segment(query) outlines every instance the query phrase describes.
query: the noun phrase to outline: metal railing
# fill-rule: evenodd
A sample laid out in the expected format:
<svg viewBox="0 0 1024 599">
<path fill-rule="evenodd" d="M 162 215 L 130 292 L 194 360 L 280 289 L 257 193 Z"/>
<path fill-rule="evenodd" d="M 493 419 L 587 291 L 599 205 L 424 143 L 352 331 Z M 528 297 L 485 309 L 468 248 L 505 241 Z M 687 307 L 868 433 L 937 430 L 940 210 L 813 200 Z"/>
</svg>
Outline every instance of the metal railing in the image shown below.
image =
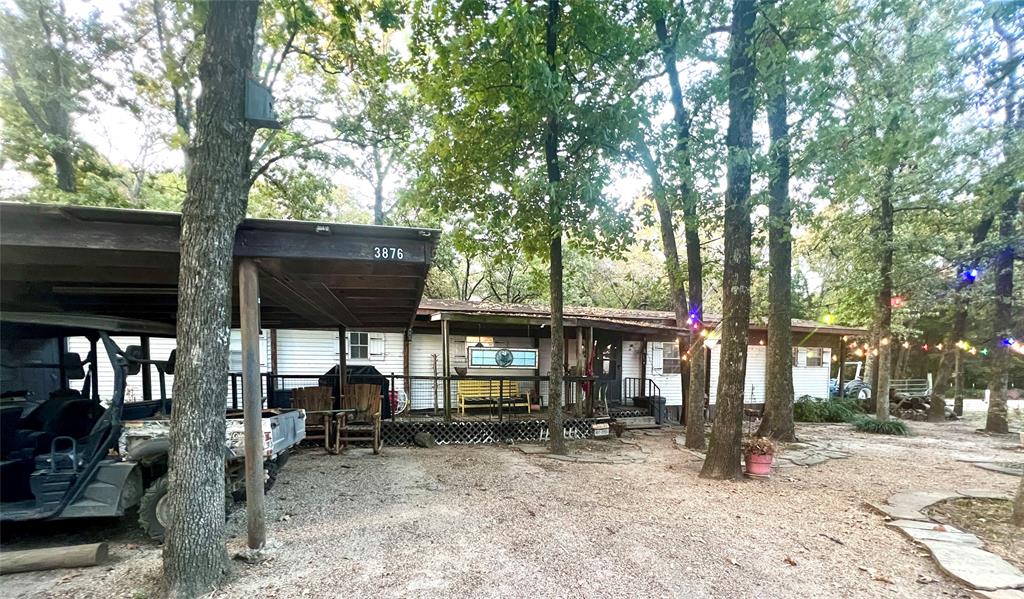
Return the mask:
<svg viewBox="0 0 1024 599">
<path fill-rule="evenodd" d="M 637 377 L 625 377 L 622 382 L 623 388 L 622 399 L 628 399 L 661 396 L 661 389 L 654 381 L 648 378 L 644 379 Z"/>
<path fill-rule="evenodd" d="M 403 409 L 395 415 L 387 406 L 383 410 L 385 418 L 406 418 L 441 417 L 445 414 L 445 381 L 449 390 L 448 408 L 452 417 L 470 417 L 476 419 L 532 418 L 542 415 L 547 410 L 549 395 L 549 377 L 508 375 L 424 376 L 387 373 L 381 375 L 386 384 L 388 403 Z M 605 400 L 612 386 L 622 385 L 620 381 L 606 378 L 566 376 L 563 382 L 562 404 L 567 414 L 585 416 L 604 414 L 607 407 Z M 330 387 L 337 398 L 336 376 L 331 374 L 293 374 L 261 373 L 261 393 L 266 408 L 290 406 L 292 390 L 307 387 Z M 242 404 L 242 381 L 240 373 L 229 373 L 227 404 L 228 409 L 240 409 Z M 460 392 L 464 400 L 460 407 Z"/>
</svg>

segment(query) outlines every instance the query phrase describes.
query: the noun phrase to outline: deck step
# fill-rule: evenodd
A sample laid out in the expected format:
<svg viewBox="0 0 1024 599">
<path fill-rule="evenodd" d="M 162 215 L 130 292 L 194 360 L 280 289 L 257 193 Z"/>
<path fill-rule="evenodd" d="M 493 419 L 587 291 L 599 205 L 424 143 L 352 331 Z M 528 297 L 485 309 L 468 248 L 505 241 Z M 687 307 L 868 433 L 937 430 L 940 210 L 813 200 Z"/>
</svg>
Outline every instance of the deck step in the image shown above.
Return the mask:
<svg viewBox="0 0 1024 599">
<path fill-rule="evenodd" d="M 624 424 L 627 430 L 639 429 L 660 428 L 653 416 L 638 416 L 636 417 L 630 417 L 616 418 L 616 422 Z"/>
</svg>

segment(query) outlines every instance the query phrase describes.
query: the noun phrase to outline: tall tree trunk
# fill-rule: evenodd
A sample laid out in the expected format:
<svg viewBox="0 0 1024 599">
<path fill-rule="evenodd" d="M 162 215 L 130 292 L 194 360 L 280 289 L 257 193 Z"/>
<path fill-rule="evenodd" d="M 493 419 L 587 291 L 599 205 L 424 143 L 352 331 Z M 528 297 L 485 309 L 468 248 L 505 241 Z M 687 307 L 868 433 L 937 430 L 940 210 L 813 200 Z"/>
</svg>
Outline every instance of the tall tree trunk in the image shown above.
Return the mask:
<svg viewBox="0 0 1024 599">
<path fill-rule="evenodd" d="M 688 314 L 682 317 L 676 308 L 677 325 L 681 327 L 691 320 L 702 327 L 702 266 L 697 213 L 697 195 L 692 184 L 691 159 L 689 151 L 691 117 L 684 104 L 677 64 L 676 39 L 669 34 L 666 18 L 662 15 L 655 19 L 655 28 L 662 50 L 662 60 L 669 82 L 676 142 L 673 154 L 673 161 L 679 180 L 679 193 L 683 207 L 689 289 Z M 687 380 L 686 369 L 680 369 L 686 400 L 685 414 L 686 430 L 685 446 L 694 449 L 703 449 L 705 444 L 704 410 L 705 400 L 705 349 L 702 343 L 692 345 Z M 685 289 L 681 284 L 673 289 L 673 300 Z M 684 338 L 680 337 L 680 348 L 686 347 Z"/>
<path fill-rule="evenodd" d="M 995 291 L 992 330 L 991 368 L 989 378 L 990 400 L 986 420 L 985 431 L 1003 433 L 1008 432 L 1006 397 L 1011 357 L 1007 348 L 1001 340 L 1010 333 L 1012 324 L 1014 241 L 1014 223 L 1019 211 L 1021 196 L 1020 184 L 1012 172 L 1007 172 L 1003 178 L 1007 195 L 1000 209 L 999 237 L 1001 246 L 994 260 Z M 1019 148 L 1014 143 L 1014 138 L 1024 132 L 1024 100 L 1017 104 L 1018 85 L 1015 71 L 1008 76 L 1004 104 L 1005 119 L 1003 138 L 1004 166 L 1014 164 Z M 1000 22 L 998 15 L 994 13 L 992 20 L 994 28 L 1007 47 L 1008 64 L 1020 59 L 1015 38 Z"/>
<path fill-rule="evenodd" d="M 957 353 L 963 350 L 955 345 L 965 337 L 968 317 L 968 299 L 964 292 L 970 281 L 966 276 L 967 271 L 976 265 L 975 250 L 985 239 L 994 221 L 994 214 L 986 214 L 972 232 L 971 259 L 957 269 L 958 278 L 955 295 L 952 333 L 944 339 L 945 350 L 940 359 L 930 399 L 928 419 L 932 422 L 940 422 L 945 420 L 945 396 L 949 383 L 949 378 L 952 377 L 955 394 L 954 414 L 962 415 L 962 381 L 959 380 L 962 374 L 957 367 Z"/>
<path fill-rule="evenodd" d="M 771 152 L 775 165 L 770 183 L 769 218 L 769 309 L 767 338 L 767 394 L 764 412 L 757 434 L 783 441 L 795 441 L 793 405 L 794 397 L 791 320 L 791 207 L 788 192 L 790 173 L 789 131 L 787 122 L 788 106 L 786 74 L 780 73 L 768 105 L 768 120 L 771 142 Z"/>
<path fill-rule="evenodd" d="M 741 473 L 741 450 L 744 382 L 746 367 L 750 306 L 751 244 L 750 201 L 752 134 L 754 112 L 754 85 L 756 70 L 752 48 L 752 35 L 756 14 L 756 0 L 734 0 L 732 11 L 729 92 L 728 162 L 724 233 L 724 257 L 722 337 L 721 363 L 715 415 L 708 452 L 700 476 L 708 478 L 737 478 Z"/>
<path fill-rule="evenodd" d="M 1013 269 L 1014 255 L 1014 222 L 1019 209 L 1020 191 L 1011 191 L 1001 207 L 1000 221 L 998 230 L 1001 246 L 994 260 L 995 291 L 992 327 L 992 342 L 991 368 L 988 388 L 990 392 L 990 399 L 987 413 L 985 431 L 1003 433 L 1008 433 L 1007 410 L 1007 397 L 1008 378 L 1011 360 L 1010 351 L 1001 341 L 1012 332 Z"/>
<path fill-rule="evenodd" d="M 681 330 L 690 328 L 687 322 L 687 298 L 682 268 L 679 262 L 672 206 L 669 200 L 667 191 L 662 181 L 657 164 L 647 144 L 642 139 L 636 143 L 641 159 L 651 181 L 652 191 L 659 216 L 659 223 L 666 268 L 677 326 Z M 680 332 L 677 336 L 677 342 L 681 358 L 688 345 L 687 337 Z M 685 388 L 687 380 L 686 370 L 680 367 L 681 388 Z M 687 403 L 691 398 L 687 397 Z"/>
<path fill-rule="evenodd" d="M 896 170 L 900 160 L 898 152 L 894 152 L 887 160 L 879 195 L 879 223 L 878 230 L 881 244 L 880 269 L 880 284 L 877 300 L 877 310 L 878 360 L 875 374 L 877 381 L 873 394 L 875 401 L 876 418 L 888 421 L 890 409 L 889 400 L 892 364 L 891 353 L 892 343 L 892 312 L 893 282 L 892 273 L 894 261 L 894 213 L 893 200 Z M 885 139 L 888 143 L 894 143 L 894 139 L 900 128 L 898 116 L 893 116 L 887 127 Z"/>
<path fill-rule="evenodd" d="M 549 187 L 550 215 L 549 227 L 550 241 L 550 299 L 551 321 L 551 365 L 549 375 L 549 419 L 548 417 L 551 453 L 562 454 L 566 453 L 562 406 L 565 352 L 563 318 L 563 274 L 560 182 L 562 178 L 558 156 L 560 125 L 557 113 L 553 107 L 546 118 L 545 156 Z M 553 76 L 558 77 L 556 56 L 559 21 L 561 10 L 559 0 L 549 0 L 546 24 L 546 53 L 548 68 Z"/>
<path fill-rule="evenodd" d="M 174 382 L 175 407 L 170 425 L 170 489 L 168 498 L 171 514 L 163 555 L 165 590 L 171 597 L 194 597 L 210 591 L 220 579 L 227 563 L 224 542 L 224 459 L 225 427 L 223 398 L 227 392 L 230 316 L 232 264 L 235 229 L 245 213 L 248 195 L 249 157 L 254 130 L 244 120 L 245 80 L 251 69 L 258 1 L 211 2 L 205 28 L 205 45 L 199 71 L 203 91 L 197 103 L 196 134 L 190 154 L 194 160 L 187 179 L 187 194 L 182 208 L 177 336 L 179 362 Z"/>
<path fill-rule="evenodd" d="M 51 148 L 49 152 L 55 166 L 56 182 L 58 189 L 69 193 L 73 193 L 77 192 L 77 179 L 73 155 L 69 149 L 63 147 L 59 148 Z"/>
<path fill-rule="evenodd" d="M 384 180 L 384 176 L 380 151 L 375 145 L 373 148 L 373 157 L 374 179 L 372 183 L 374 188 L 374 225 L 384 225 L 384 194 L 383 190 Z"/>
</svg>

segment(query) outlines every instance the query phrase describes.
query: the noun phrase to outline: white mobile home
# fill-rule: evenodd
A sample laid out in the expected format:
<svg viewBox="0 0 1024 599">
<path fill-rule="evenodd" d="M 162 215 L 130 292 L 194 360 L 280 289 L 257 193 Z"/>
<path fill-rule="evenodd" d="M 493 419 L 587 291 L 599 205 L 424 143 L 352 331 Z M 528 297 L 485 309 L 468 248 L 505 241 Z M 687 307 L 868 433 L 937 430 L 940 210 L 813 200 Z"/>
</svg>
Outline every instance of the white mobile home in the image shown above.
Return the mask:
<svg viewBox="0 0 1024 599">
<path fill-rule="evenodd" d="M 545 378 L 550 368 L 550 333 L 547 309 L 533 306 L 423 299 L 411 329 L 404 331 L 344 330 L 345 366 L 372 366 L 385 376 L 394 375 L 396 388 L 406 388 L 413 411 L 443 408 L 443 386 L 436 381 L 446 375 Z M 653 395 L 665 397 L 668 407 L 683 405 L 682 371 L 686 367 L 677 345 L 674 313 L 661 311 L 566 307 L 565 318 L 567 372 L 592 375 L 608 382 L 607 399 L 610 404 L 630 405 L 636 396 Z M 339 330 L 263 330 L 261 336 L 261 362 L 265 373 L 278 375 L 278 389 L 309 385 L 336 366 L 340 359 Z M 837 359 L 842 335 L 863 336 L 863 329 L 825 325 L 811 321 L 794 320 L 794 396 L 827 397 L 831 363 Z M 766 354 L 766 326 L 760 323 L 751 324 L 744 403 L 759 404 L 765 400 Z M 707 352 L 709 368 L 705 391 L 709 404 L 715 405 L 721 351 L 712 334 L 710 342 L 697 335 L 695 346 Z M 538 406 L 547 405 L 547 382 L 538 379 L 522 390 Z M 172 339 L 151 339 L 151 352 L 155 359 L 163 359 L 175 345 Z M 498 349 L 509 349 L 515 359 L 509 366 L 498 367 L 493 357 Z M 238 332 L 232 332 L 232 370 L 241 368 Z M 577 369 L 585 342 L 594 348 L 590 366 Z M 141 378 L 135 375 L 129 382 L 129 393 L 141 397 Z M 443 327 L 448 327 L 448 373 L 444 371 Z M 713 331 L 719 319 L 708 316 L 705 325 Z M 457 387 L 451 386 L 452 405 L 457 404 Z M 139 342 L 125 337 L 118 340 L 123 346 Z M 71 340 L 71 351 L 88 351 Z M 102 387 L 112 383 L 101 377 Z"/>
</svg>

